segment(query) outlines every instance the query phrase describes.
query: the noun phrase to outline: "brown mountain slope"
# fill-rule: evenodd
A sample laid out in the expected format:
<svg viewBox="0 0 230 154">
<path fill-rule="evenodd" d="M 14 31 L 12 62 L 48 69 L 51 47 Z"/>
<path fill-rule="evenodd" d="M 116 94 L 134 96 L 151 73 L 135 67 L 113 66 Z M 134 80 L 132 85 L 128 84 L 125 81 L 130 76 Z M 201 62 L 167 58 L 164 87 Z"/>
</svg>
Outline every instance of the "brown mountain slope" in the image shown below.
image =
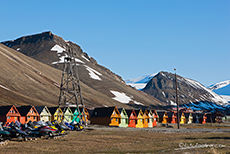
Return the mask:
<svg viewBox="0 0 230 154">
<path fill-rule="evenodd" d="M 59 90 L 58 86 L 60 83 L 62 71 L 58 70 L 28 57 L 15 50 L 9 48 L 3 45 L 0 45 L 0 64 L 1 68 L 0 77 L 0 105 L 15 104 L 17 105 L 22 104 L 45 105 L 49 106 L 58 104 Z M 144 106 L 140 105 L 135 104 L 141 103 L 147 106 L 155 106 L 162 105 L 162 102 L 151 96 L 136 90 L 126 85 L 121 78 L 102 66 L 99 66 L 92 57 L 89 61 L 82 57 L 87 53 L 79 52 L 81 55 L 76 56 L 82 61 L 78 63 L 79 68 L 82 92 L 84 102 L 87 107 L 110 106 L 115 106 L 129 108 L 133 106 L 140 108 Z M 41 52 L 45 55 L 37 57 L 49 57 L 49 53 L 54 54 L 49 58 L 56 57 L 58 61 L 57 52 L 51 51 L 51 47 L 55 45 L 55 43 L 47 41 L 40 44 L 40 46 L 45 46 L 51 44 L 49 49 L 45 53 L 42 50 L 34 51 L 33 47 L 36 43 L 29 47 L 31 42 L 24 45 L 34 56 L 37 53 Z M 115 91 L 132 99 L 126 103 L 122 103 L 113 99 L 116 95 L 110 91 Z M 94 80 L 91 75 L 92 73 L 97 74 L 101 80 Z M 56 64 L 56 68 L 62 68 L 62 64 Z M 21 46 L 17 46 L 18 50 L 22 48 Z M 43 41 L 47 39 L 39 37 Z M 23 45 L 21 41 L 19 44 Z M 50 65 L 52 66 L 53 61 Z"/>
</svg>

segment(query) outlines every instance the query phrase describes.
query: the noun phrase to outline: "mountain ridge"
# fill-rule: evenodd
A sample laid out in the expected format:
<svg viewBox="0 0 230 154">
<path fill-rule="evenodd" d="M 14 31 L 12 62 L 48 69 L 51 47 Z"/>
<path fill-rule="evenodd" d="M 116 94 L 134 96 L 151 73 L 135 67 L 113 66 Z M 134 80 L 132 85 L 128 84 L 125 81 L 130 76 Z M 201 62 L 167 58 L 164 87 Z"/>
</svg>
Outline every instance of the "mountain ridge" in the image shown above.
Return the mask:
<svg viewBox="0 0 230 154">
<path fill-rule="evenodd" d="M 124 107 L 128 108 L 133 107 L 141 108 L 145 106 L 164 106 L 165 104 L 152 96 L 144 94 L 144 93 L 136 90 L 126 85 L 122 78 L 103 66 L 99 65 L 95 59 L 91 57 L 86 53 L 82 51 L 81 47 L 76 44 L 69 41 L 66 41 L 60 37 L 55 35 L 50 32 L 45 32 L 43 33 L 21 37 L 15 40 L 7 41 L 1 43 L 11 48 L 10 52 L 11 51 L 15 53 L 15 51 L 30 57 L 44 64 L 60 70 L 56 72 L 61 72 L 63 69 L 63 65 L 62 60 L 66 56 L 66 46 L 68 45 L 75 55 L 74 59 L 77 63 L 80 81 L 83 86 L 83 95 L 86 102 L 90 107 L 113 106 Z M 56 78 L 56 83 L 61 84 L 59 83 L 61 75 L 53 78 Z M 121 99 L 125 98 L 130 101 L 124 103 Z M 7 88 L 7 84 L 2 84 L 3 86 Z M 51 97 L 56 100 L 56 97 Z M 55 96 L 57 96 L 56 91 L 55 92 Z M 10 50 L 7 48 L 6 46 L 6 50 Z M 65 51 L 61 51 L 64 49 Z M 49 69 L 48 67 L 45 68 Z"/>
</svg>

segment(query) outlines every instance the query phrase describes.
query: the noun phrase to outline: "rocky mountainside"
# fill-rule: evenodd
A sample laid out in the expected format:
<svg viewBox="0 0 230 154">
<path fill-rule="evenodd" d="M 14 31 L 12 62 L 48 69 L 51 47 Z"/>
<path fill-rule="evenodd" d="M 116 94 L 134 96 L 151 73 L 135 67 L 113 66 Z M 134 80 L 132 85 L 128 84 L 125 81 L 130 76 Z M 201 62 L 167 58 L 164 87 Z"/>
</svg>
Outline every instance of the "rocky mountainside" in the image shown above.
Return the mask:
<svg viewBox="0 0 230 154">
<path fill-rule="evenodd" d="M 179 103 L 181 104 L 185 104 L 204 101 L 208 102 L 212 102 L 218 104 L 227 104 L 228 102 L 220 96 L 215 93 L 198 82 L 194 80 L 182 77 L 178 75 L 177 76 L 178 85 L 179 93 Z M 143 91 L 155 97 L 163 102 L 167 103 L 169 105 L 176 105 L 175 96 L 176 92 L 175 89 L 175 74 L 170 73 L 166 72 L 160 72 L 152 78 L 142 90 Z"/>
<path fill-rule="evenodd" d="M 81 82 L 83 98 L 87 108 L 88 107 L 115 106 L 128 108 L 133 107 L 140 108 L 144 106 L 161 106 L 166 104 L 152 96 L 136 90 L 125 84 L 121 77 L 112 72 L 108 69 L 98 64 L 95 59 L 89 56 L 76 44 L 72 42 L 63 40 L 62 38 L 50 32 L 44 32 L 44 33 L 22 37 L 15 40 L 2 42 L 0 50 L 1 58 L 1 66 L 2 70 L 0 76 L 0 90 L 5 92 L 6 96 L 5 99 L 0 98 L 0 105 L 7 104 L 40 104 L 54 105 L 58 104 L 59 88 L 63 66 L 63 62 L 66 55 L 66 46 L 68 45 L 75 54 L 75 60 L 78 66 L 79 77 Z M 12 92 L 15 92 L 22 97 L 20 101 L 14 98 Z M 20 59 L 20 63 L 18 63 L 18 58 Z"/>
</svg>

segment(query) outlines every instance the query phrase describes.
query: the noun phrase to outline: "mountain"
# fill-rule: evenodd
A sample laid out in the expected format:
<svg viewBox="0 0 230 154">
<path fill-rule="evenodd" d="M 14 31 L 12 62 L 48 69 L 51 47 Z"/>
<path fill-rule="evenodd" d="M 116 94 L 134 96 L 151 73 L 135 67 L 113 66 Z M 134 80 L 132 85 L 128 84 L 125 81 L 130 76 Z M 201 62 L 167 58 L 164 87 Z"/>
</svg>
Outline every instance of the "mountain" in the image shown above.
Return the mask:
<svg viewBox="0 0 230 154">
<path fill-rule="evenodd" d="M 179 93 L 179 103 L 181 104 L 185 104 L 204 101 L 208 102 L 212 102 L 218 104 L 225 104 L 229 103 L 227 101 L 198 82 L 194 80 L 182 77 L 178 75 L 177 76 L 178 85 Z M 160 72 L 152 78 L 142 90 L 142 91 L 155 97 L 163 102 L 167 103 L 169 105 L 176 105 L 175 96 L 176 91 L 175 90 L 175 74 L 170 73 L 166 72 Z"/>
<path fill-rule="evenodd" d="M 144 88 L 147 84 L 156 74 L 148 74 L 150 75 L 146 75 L 138 78 L 130 79 L 125 80 L 126 84 L 136 88 L 136 89 L 140 90 Z"/>
<path fill-rule="evenodd" d="M 66 48 L 67 44 L 74 53 L 78 69 L 83 98 L 83 100 L 87 107 L 115 106 L 128 108 L 132 107 L 141 108 L 147 106 L 164 106 L 165 104 L 154 97 L 146 94 L 140 91 L 136 90 L 125 84 L 122 78 L 103 66 L 99 65 L 95 59 L 91 57 L 86 53 L 82 51 L 81 47 L 71 41 L 67 41 L 51 32 L 43 32 L 43 33 L 22 37 L 15 40 L 1 42 L 0 54 L 2 54 L 1 58 L 0 91 L 1 89 L 0 105 L 16 104 L 51 105 L 58 105 L 59 88 L 64 59 L 67 55 Z M 20 95 L 21 99 L 17 100 Z"/>
<path fill-rule="evenodd" d="M 208 88 L 219 95 L 220 95 L 228 101 L 230 102 L 230 80 L 226 80 L 228 81 L 223 81 L 212 85 L 208 87 Z"/>
</svg>

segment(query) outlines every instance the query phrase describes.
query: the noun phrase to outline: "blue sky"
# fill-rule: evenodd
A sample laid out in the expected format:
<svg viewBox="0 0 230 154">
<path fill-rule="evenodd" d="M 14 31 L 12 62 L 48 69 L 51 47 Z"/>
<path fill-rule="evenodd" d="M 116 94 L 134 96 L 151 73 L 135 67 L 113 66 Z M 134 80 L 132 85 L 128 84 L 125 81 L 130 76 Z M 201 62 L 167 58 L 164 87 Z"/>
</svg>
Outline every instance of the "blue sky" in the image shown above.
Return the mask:
<svg viewBox="0 0 230 154">
<path fill-rule="evenodd" d="M 178 0 L 89 0 L 85 1 L 81 0 L 57 1 L 58 0 L 41 1 L 35 0 L 31 1 L 25 0 L 13 0 L 11 1 L 1 1 L 0 4 L 0 33 L 0 41 L 12 40 L 22 36 L 39 33 L 46 31 L 51 31 L 55 34 L 74 42 L 81 46 L 83 50 L 96 59 L 98 63 L 110 69 L 124 79 L 134 78 L 149 74 L 165 71 L 174 72 L 173 69 L 176 68 L 178 74 L 198 81 L 204 85 L 208 86 L 214 83 L 230 79 L 230 0 L 194 0 L 192 1 Z"/>
</svg>

